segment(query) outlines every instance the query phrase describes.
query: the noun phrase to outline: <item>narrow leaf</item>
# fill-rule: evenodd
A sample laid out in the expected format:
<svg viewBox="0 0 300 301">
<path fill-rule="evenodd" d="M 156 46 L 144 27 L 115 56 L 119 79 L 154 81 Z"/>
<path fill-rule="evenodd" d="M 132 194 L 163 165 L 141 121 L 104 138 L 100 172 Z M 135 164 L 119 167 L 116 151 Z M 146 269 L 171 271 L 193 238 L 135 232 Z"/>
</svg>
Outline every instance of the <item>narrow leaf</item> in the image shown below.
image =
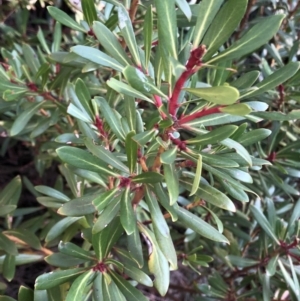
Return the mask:
<svg viewBox="0 0 300 301">
<path fill-rule="evenodd" d="M 190 192 L 190 196 L 194 195 L 197 192 L 200 182 L 202 170 L 202 156 L 200 154 L 198 155 L 197 166 L 195 176 L 192 187 Z"/>
<path fill-rule="evenodd" d="M 127 235 L 131 235 L 134 232 L 135 228 L 136 220 L 131 201 L 130 194 L 130 186 L 126 187 L 121 197 L 120 217 L 120 220 L 123 227 L 127 234 Z"/>
<path fill-rule="evenodd" d="M 67 146 L 64 146 L 59 148 L 56 151 L 61 160 L 69 164 L 79 168 L 88 170 L 100 173 L 101 174 L 107 174 L 116 177 L 119 175 L 111 171 L 108 167 L 104 165 L 102 161 L 96 157 L 81 149 Z"/>
<path fill-rule="evenodd" d="M 35 282 L 35 289 L 38 290 L 43 290 L 51 288 L 59 285 L 73 279 L 84 272 L 87 268 L 76 268 L 74 269 L 70 269 L 59 271 L 52 272 L 43 274 L 38 277 Z"/>
<path fill-rule="evenodd" d="M 228 86 L 215 86 L 217 87 L 203 88 L 185 88 L 184 90 L 191 93 L 196 96 L 204 99 L 215 104 L 224 105 L 229 105 L 235 103 L 239 98 L 239 92 L 236 88 Z"/>
<path fill-rule="evenodd" d="M 180 207 L 177 211 L 178 216 L 180 221 L 187 227 L 191 229 L 202 236 L 214 241 L 229 243 L 229 242 L 225 236 L 224 236 L 217 230 L 203 220 L 192 213 L 183 208 Z"/>
</svg>

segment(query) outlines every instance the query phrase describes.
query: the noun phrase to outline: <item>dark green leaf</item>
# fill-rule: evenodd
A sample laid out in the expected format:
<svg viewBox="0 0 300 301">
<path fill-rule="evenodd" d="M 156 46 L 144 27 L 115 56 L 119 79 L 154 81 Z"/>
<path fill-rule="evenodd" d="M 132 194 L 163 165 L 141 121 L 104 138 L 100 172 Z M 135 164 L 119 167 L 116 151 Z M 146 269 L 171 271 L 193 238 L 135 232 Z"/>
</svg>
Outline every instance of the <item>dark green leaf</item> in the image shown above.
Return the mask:
<svg viewBox="0 0 300 301">
<path fill-rule="evenodd" d="M 66 300 L 67 301 L 82 300 L 86 298 L 91 285 L 94 278 L 96 276 L 94 271 L 92 269 L 88 271 L 83 273 L 83 274 L 76 278 L 76 279 L 72 284 L 69 291 L 68 292 Z"/>
<path fill-rule="evenodd" d="M 109 253 L 111 249 L 116 243 L 122 234 L 123 232 L 123 228 L 120 222 L 120 218 L 115 218 L 107 227 L 100 232 L 93 234 L 92 243 L 97 257 L 99 261 L 101 261 L 108 256 Z"/>
<path fill-rule="evenodd" d="M 205 0 L 201 1 L 197 8 L 197 20 L 193 36 L 193 47 L 194 49 L 198 47 L 203 37 L 214 18 L 219 9 L 223 2 L 223 0 L 213 0 L 215 1 L 208 0 Z"/>
<path fill-rule="evenodd" d="M 84 141 L 86 146 L 90 152 L 104 162 L 127 174 L 129 174 L 129 170 L 127 166 L 120 161 L 111 151 L 105 149 L 103 146 L 99 145 L 95 145 L 94 141 L 90 138 L 86 138 Z"/>
<path fill-rule="evenodd" d="M 124 66 L 132 64 L 128 57 L 128 56 L 115 36 L 105 25 L 100 22 L 95 21 L 93 27 L 94 33 L 104 49 L 110 54 L 120 63 Z"/>
<path fill-rule="evenodd" d="M 45 186 L 41 185 L 37 186 L 35 186 L 35 190 L 36 190 L 41 193 L 48 196 L 64 202 L 68 202 L 70 199 L 70 198 L 61 192 L 57 190 L 50 187 Z"/>
<path fill-rule="evenodd" d="M 16 245 L 9 239 L 4 235 L 1 232 L 0 235 L 0 249 L 5 251 L 7 253 L 11 255 L 18 255 L 18 251 Z"/>
<path fill-rule="evenodd" d="M 263 229 L 267 235 L 271 238 L 279 245 L 280 243 L 278 239 L 273 231 L 271 226 L 270 224 L 261 210 L 256 207 L 251 205 L 250 208 L 250 209 L 256 220 Z"/>
<path fill-rule="evenodd" d="M 237 27 L 243 17 L 247 7 L 247 0 L 238 0 L 240 1 L 233 0 L 229 0 L 224 4 L 215 17 L 204 37 L 202 44 L 207 46 L 208 50 L 204 57 L 204 61 L 206 61 L 214 55 L 219 49 L 228 39 Z M 217 3 L 217 7 L 221 4 Z"/>
<path fill-rule="evenodd" d="M 91 195 L 93 196 L 86 196 L 75 199 L 72 200 L 64 204 L 58 209 L 57 213 L 66 216 L 82 216 L 94 213 L 96 210 L 95 206 L 93 205 L 93 201 L 96 197 L 96 195 Z"/>
<path fill-rule="evenodd" d="M 85 250 L 74 244 L 70 242 L 67 242 L 65 243 L 61 241 L 58 246 L 59 251 L 64 254 L 73 257 L 86 260 L 90 260 L 94 261 L 95 259 L 95 258 L 90 252 Z"/>
<path fill-rule="evenodd" d="M 77 268 L 73 269 L 69 269 L 60 271 L 56 271 L 40 275 L 36 280 L 35 285 L 35 289 L 38 290 L 42 290 L 54 287 L 71 280 L 83 273 L 88 268 Z"/>
<path fill-rule="evenodd" d="M 118 61 L 113 58 L 112 58 L 103 52 L 97 49 L 91 47 L 79 45 L 78 45 L 71 48 L 71 51 L 84 58 L 98 65 L 108 67 L 120 72 L 124 69 L 124 66 L 118 62 Z"/>
<path fill-rule="evenodd" d="M 43 106 L 45 102 L 36 102 L 38 103 L 33 103 L 23 112 L 16 118 L 11 128 L 10 133 L 11 136 L 15 136 L 19 134 L 24 128 L 28 123 L 29 121 L 38 110 Z"/>
<path fill-rule="evenodd" d="M 128 282 L 123 278 L 116 273 L 112 271 L 111 271 L 110 275 L 112 278 L 114 282 L 118 287 L 122 293 L 125 297 L 127 301 L 146 301 L 148 300 L 139 290 L 134 287 Z"/>
<path fill-rule="evenodd" d="M 89 25 L 90 26 L 92 26 L 93 22 L 97 20 L 97 13 L 95 8 L 95 4 L 93 0 L 81 0 L 82 9 L 85 19 Z"/>
<path fill-rule="evenodd" d="M 33 301 L 34 299 L 34 294 L 33 290 L 22 285 L 19 290 L 18 295 L 18 301 Z"/>
<path fill-rule="evenodd" d="M 161 182 L 163 180 L 163 176 L 160 174 L 155 172 L 151 172 L 151 171 L 149 172 L 145 172 L 136 176 L 133 178 L 132 179 L 133 182 L 138 183 L 144 183 L 149 184 Z"/>
<path fill-rule="evenodd" d="M 177 171 L 175 168 L 175 163 L 171 164 L 163 164 L 164 175 L 165 179 L 169 194 L 170 200 L 170 204 L 171 206 L 176 203 L 179 195 L 179 185 Z"/>
<path fill-rule="evenodd" d="M 99 213 L 109 204 L 111 200 L 112 200 L 116 197 L 118 190 L 118 188 L 116 188 L 99 194 L 93 201 L 93 203 Z"/>
<path fill-rule="evenodd" d="M 3 269 L 2 273 L 5 279 L 10 282 L 14 277 L 15 275 L 16 266 L 15 261 L 15 256 L 13 255 L 8 254 L 6 255 L 4 260 L 2 269 Z"/>
<path fill-rule="evenodd" d="M 148 66 L 148 65 L 150 61 L 151 52 L 152 44 L 153 24 L 153 17 L 152 6 L 150 5 L 147 10 L 145 15 L 144 22 L 143 30 L 144 36 L 144 42 L 145 60 L 145 64 L 147 70 Z"/>
<path fill-rule="evenodd" d="M 47 8 L 50 15 L 56 20 L 62 24 L 77 31 L 86 32 L 86 30 L 82 27 L 74 20 L 67 14 L 61 10 L 54 6 L 48 6 Z"/>
<path fill-rule="evenodd" d="M 127 235 L 131 235 L 134 231 L 136 226 L 136 220 L 134 211 L 132 206 L 130 194 L 130 186 L 126 187 L 121 197 L 120 216 L 120 220 L 123 227 L 127 234 Z"/>
<path fill-rule="evenodd" d="M 225 236 L 224 236 L 218 231 L 199 217 L 183 208 L 179 208 L 177 211 L 178 216 L 179 220 L 180 221 L 187 227 L 191 229 L 202 236 L 214 241 L 229 243 L 229 242 Z"/>
<path fill-rule="evenodd" d="M 137 162 L 138 152 L 138 147 L 137 143 L 131 138 L 135 135 L 135 131 L 131 131 L 133 132 L 128 133 L 126 137 L 125 144 L 127 159 L 129 169 L 131 174 L 135 172 Z"/>
<path fill-rule="evenodd" d="M 93 233 L 96 233 L 103 230 L 105 228 L 106 228 L 108 224 L 112 221 L 119 211 L 120 207 L 120 199 L 121 195 L 118 195 L 114 197 L 113 201 L 111 201 L 109 205 L 107 205 L 98 218 L 94 224 L 93 229 Z"/>
<path fill-rule="evenodd" d="M 252 52 L 260 47 L 264 44 L 268 42 L 276 33 L 281 25 L 282 21 L 285 16 L 279 14 L 263 18 L 261 21 L 256 24 L 244 35 L 223 52 L 211 59 L 208 63 L 216 62 L 222 60 L 222 59 L 229 60 L 235 59 L 244 56 L 244 55 Z"/>
<path fill-rule="evenodd" d="M 96 172 L 98 172 L 101 174 L 106 174 L 111 175 L 115 177 L 119 177 L 117 176 L 119 175 L 110 170 L 110 168 L 103 164 L 103 161 L 85 151 L 81 149 L 67 146 L 59 147 L 56 151 L 61 160 L 69 164 L 79 168 L 88 170 Z"/>
<path fill-rule="evenodd" d="M 5 235 L 15 237 L 20 240 L 24 242 L 29 246 L 35 249 L 40 250 L 41 248 L 41 244 L 39 239 L 35 234 L 30 231 L 26 229 L 13 229 L 11 230 L 7 230 L 2 233 L 5 234 Z"/>
</svg>

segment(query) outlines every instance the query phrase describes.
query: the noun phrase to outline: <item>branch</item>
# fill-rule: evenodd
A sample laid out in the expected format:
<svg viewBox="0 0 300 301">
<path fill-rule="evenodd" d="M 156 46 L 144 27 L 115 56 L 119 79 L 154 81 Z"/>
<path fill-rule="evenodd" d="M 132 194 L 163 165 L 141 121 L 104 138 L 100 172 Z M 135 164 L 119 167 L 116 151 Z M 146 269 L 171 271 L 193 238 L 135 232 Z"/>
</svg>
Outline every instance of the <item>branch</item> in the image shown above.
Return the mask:
<svg viewBox="0 0 300 301">
<path fill-rule="evenodd" d="M 187 116 L 182 116 L 178 122 L 178 125 L 182 125 L 193 120 L 197 118 L 200 118 L 209 115 L 222 112 L 221 111 L 220 109 L 224 106 L 219 106 L 208 109 L 203 109 L 202 111 L 198 112 L 195 113 Z"/>
<path fill-rule="evenodd" d="M 190 77 L 199 70 L 199 69 L 202 65 L 202 61 L 201 60 L 206 51 L 206 47 L 204 45 L 200 45 L 199 47 L 191 51 L 190 56 L 185 66 L 187 70 L 183 72 L 179 78 L 176 83 L 172 94 L 169 100 L 169 112 L 171 116 L 175 117 L 178 106 L 178 100 L 180 93 L 183 88 L 185 83 L 188 79 Z"/>
<path fill-rule="evenodd" d="M 139 0 L 132 0 L 131 5 L 129 11 L 129 15 L 132 22 L 134 22 L 135 16 L 137 11 Z"/>
</svg>

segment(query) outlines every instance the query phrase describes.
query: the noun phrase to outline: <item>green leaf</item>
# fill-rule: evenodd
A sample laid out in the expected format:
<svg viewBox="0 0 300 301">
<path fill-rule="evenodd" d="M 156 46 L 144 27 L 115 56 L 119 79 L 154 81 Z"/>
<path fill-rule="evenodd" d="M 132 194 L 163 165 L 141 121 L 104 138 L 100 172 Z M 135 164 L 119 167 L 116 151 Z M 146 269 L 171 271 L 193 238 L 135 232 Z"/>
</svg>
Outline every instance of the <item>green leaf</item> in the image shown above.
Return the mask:
<svg viewBox="0 0 300 301">
<path fill-rule="evenodd" d="M 112 109 L 104 98 L 100 97 L 95 97 L 95 101 L 96 99 L 100 105 L 100 109 L 102 114 L 105 119 L 105 121 L 109 124 L 110 128 L 117 137 L 121 140 L 125 140 L 125 135 L 123 130 L 122 125 L 119 118 L 115 113 L 113 109 Z"/>
<path fill-rule="evenodd" d="M 200 182 L 202 170 L 202 156 L 200 154 L 198 155 L 197 166 L 195 176 L 192 187 L 190 192 L 190 196 L 194 195 L 197 192 Z"/>
<path fill-rule="evenodd" d="M 2 271 L 3 277 L 9 281 L 9 282 L 14 278 L 15 274 L 16 267 L 15 260 L 15 256 L 13 255 L 7 254 L 5 257 L 2 268 L 3 269 Z"/>
<path fill-rule="evenodd" d="M 90 286 L 91 286 L 95 276 L 97 275 L 95 273 L 92 269 L 88 271 L 83 273 L 83 274 L 76 278 L 76 279 L 72 284 L 66 298 L 66 301 L 82 300 L 87 297 Z"/>
<path fill-rule="evenodd" d="M 217 230 L 203 220 L 192 213 L 183 208 L 179 207 L 177 211 L 178 216 L 179 220 L 180 221 L 187 227 L 191 229 L 202 236 L 214 241 L 221 242 L 229 243 L 229 242 L 225 236 L 224 236 Z"/>
<path fill-rule="evenodd" d="M 231 85 L 232 86 L 238 89 L 245 89 L 249 88 L 255 83 L 258 78 L 260 74 L 260 72 L 255 70 L 246 73 L 241 76 L 236 80 L 230 83 Z"/>
<path fill-rule="evenodd" d="M 86 123 L 92 124 L 93 122 L 90 116 L 84 111 L 75 106 L 73 103 L 70 103 L 67 109 L 67 113 L 80 120 Z"/>
<path fill-rule="evenodd" d="M 144 183 L 148 184 L 161 182 L 163 180 L 163 176 L 160 174 L 156 172 L 151 172 L 151 171 L 149 172 L 145 172 L 138 175 L 133 178 L 132 179 L 133 182 L 138 183 Z"/>
<path fill-rule="evenodd" d="M 285 66 L 279 69 L 267 77 L 256 85 L 256 89 L 242 95 L 241 98 L 242 99 L 256 96 L 268 91 L 276 87 L 280 84 L 286 81 L 290 78 L 299 70 L 300 64 L 299 62 L 290 62 Z"/>
<path fill-rule="evenodd" d="M 197 16 L 197 20 L 193 36 L 193 49 L 197 48 L 199 45 L 203 37 L 218 11 L 223 2 L 223 0 L 213 0 L 215 1 L 207 0 L 202 0 L 198 6 L 197 12 L 198 12 Z"/>
<path fill-rule="evenodd" d="M 146 286 L 151 287 L 153 286 L 153 283 L 150 277 L 145 273 L 141 270 L 137 268 L 134 266 L 128 264 L 124 266 L 124 273 L 134 280 Z"/>
<path fill-rule="evenodd" d="M 78 98 L 81 104 L 90 117 L 93 118 L 94 114 L 93 110 L 92 109 L 91 99 L 91 95 L 89 90 L 87 86 L 84 81 L 80 78 L 78 78 L 75 83 L 75 91 Z"/>
<path fill-rule="evenodd" d="M 174 162 L 176 158 L 178 149 L 177 147 L 170 148 L 172 149 L 167 150 L 160 155 L 160 159 L 161 163 L 166 164 L 170 164 L 174 163 Z"/>
<path fill-rule="evenodd" d="M 118 92 L 125 95 L 140 99 L 145 100 L 153 104 L 154 104 L 154 101 L 147 97 L 143 94 L 137 90 L 130 86 L 122 82 L 117 80 L 114 78 L 110 78 L 106 83 L 109 87 Z"/>
<path fill-rule="evenodd" d="M 96 259 L 90 252 L 85 250 L 74 244 L 70 242 L 66 242 L 66 243 L 61 241 L 58 246 L 59 251 L 64 254 L 69 256 L 90 261 L 90 260 L 95 261 Z"/>
<path fill-rule="evenodd" d="M 140 234 L 137 226 L 135 222 L 135 227 L 134 231 L 131 235 L 127 235 L 127 247 L 133 260 L 136 262 L 140 269 L 144 264 L 143 250 L 141 241 Z"/>
<path fill-rule="evenodd" d="M 123 73 L 126 79 L 130 85 L 131 86 L 138 91 L 147 94 L 155 94 L 160 96 L 168 100 L 168 96 L 166 95 L 156 87 L 156 85 L 152 82 L 151 78 L 147 76 L 141 71 L 139 69 L 132 66 L 128 66 L 124 69 Z"/>
<path fill-rule="evenodd" d="M 198 188 L 195 193 L 197 196 L 214 205 L 220 208 L 230 211 L 234 212 L 237 210 L 236 209 L 233 202 L 224 194 L 220 191 L 213 187 L 207 184 L 203 181 L 202 180 Z M 181 178 L 180 183 L 189 190 L 191 190 L 192 186 L 192 185 L 191 181 L 185 178 Z M 203 166 L 205 169 L 205 164 L 204 166 Z"/>
<path fill-rule="evenodd" d="M 98 272 L 94 280 L 93 285 L 93 295 L 94 301 L 107 301 L 103 299 L 103 295 L 102 280 L 103 277 L 102 273 Z"/>
<path fill-rule="evenodd" d="M 175 163 L 171 164 L 163 164 L 164 175 L 165 179 L 169 194 L 170 200 L 170 204 L 171 206 L 176 203 L 179 195 L 179 185 L 177 172 L 175 168 Z"/>
<path fill-rule="evenodd" d="M 215 86 L 217 87 L 203 88 L 185 88 L 184 90 L 204 99 L 215 104 L 222 105 L 229 105 L 235 103 L 239 98 L 239 92 L 236 88 L 228 86 Z"/>
<path fill-rule="evenodd" d="M 80 219 L 82 218 L 80 217 L 67 217 L 62 219 L 53 226 L 49 231 L 45 239 L 46 242 L 49 242 L 53 240 L 63 233 L 67 228 Z"/>
<path fill-rule="evenodd" d="M 35 282 L 35 289 L 38 290 L 43 290 L 58 286 L 59 285 L 69 281 L 73 279 L 86 271 L 88 269 L 85 267 L 82 268 L 68 269 L 67 270 L 57 271 L 52 272 L 43 274 L 38 277 Z"/>
<path fill-rule="evenodd" d="M 192 14 L 189 4 L 184 0 L 175 0 L 176 4 L 179 8 L 182 11 L 189 21 L 191 20 Z"/>
<path fill-rule="evenodd" d="M 103 146 L 99 145 L 95 145 L 94 141 L 93 140 L 89 138 L 85 138 L 84 141 L 86 146 L 90 152 L 104 162 L 127 174 L 129 174 L 129 170 L 127 166 L 120 161 L 111 151 L 106 150 Z"/>
<path fill-rule="evenodd" d="M 127 234 L 127 235 L 131 235 L 134 232 L 135 228 L 136 220 L 134 211 L 132 206 L 130 194 L 130 186 L 126 187 L 121 197 L 120 216 L 120 220 L 123 227 Z"/>
<path fill-rule="evenodd" d="M 120 176 L 119 175 L 111 171 L 108 167 L 103 164 L 103 161 L 85 151 L 81 149 L 67 146 L 59 147 L 56 151 L 60 159 L 69 164 L 79 168 L 88 170 L 100 173 L 101 174 L 107 174 L 116 177 Z"/>
<path fill-rule="evenodd" d="M 36 188 L 34 189 L 41 193 L 48 196 L 64 202 L 68 202 L 70 199 L 70 198 L 61 192 L 57 190 L 50 187 L 45 186 L 41 185 L 33 187 Z"/>
<path fill-rule="evenodd" d="M 272 133 L 271 130 L 267 129 L 255 129 L 242 135 L 238 140 L 238 142 L 244 146 L 248 146 L 260 141 L 268 137 Z"/>
<path fill-rule="evenodd" d="M 141 146 L 143 146 L 149 142 L 151 142 L 156 135 L 157 133 L 157 131 L 153 130 L 148 130 L 150 131 L 146 131 L 135 135 L 131 138 L 135 141 Z"/>
<path fill-rule="evenodd" d="M 46 262 L 50 265 L 57 267 L 64 268 L 68 268 L 77 266 L 86 262 L 87 260 L 75 258 L 76 257 L 71 257 L 70 255 L 66 255 L 61 253 L 54 253 L 44 258 Z"/>
<path fill-rule="evenodd" d="M 139 223 L 138 226 L 140 231 L 147 237 L 149 242 L 151 245 L 149 255 L 148 266 L 150 271 L 155 277 L 154 281 L 154 285 L 160 294 L 160 295 L 164 296 L 167 292 L 169 284 L 170 277 L 169 268 L 168 262 L 163 254 L 160 249 L 154 235 L 148 228 L 143 225 Z"/>
<path fill-rule="evenodd" d="M 125 142 L 125 146 L 127 158 L 128 165 L 130 172 L 130 174 L 134 173 L 136 167 L 138 155 L 138 147 L 137 143 L 131 138 L 135 135 L 135 131 L 131 131 L 131 132 L 127 134 Z"/>
<path fill-rule="evenodd" d="M 90 26 L 92 26 L 93 22 L 97 20 L 97 14 L 94 1 L 92 0 L 81 0 L 82 9 L 83 13 L 85 19 L 89 25 Z"/>
<path fill-rule="evenodd" d="M 17 207 L 16 205 L 0 205 L 0 216 L 4 216 L 13 212 Z"/>
<path fill-rule="evenodd" d="M 19 134 L 25 127 L 33 116 L 45 103 L 46 102 L 36 102 L 38 103 L 33 103 L 29 105 L 25 111 L 24 111 L 15 119 L 10 131 L 10 135 L 13 136 L 15 136 Z"/>
<path fill-rule="evenodd" d="M 18 294 L 18 301 L 33 301 L 34 299 L 34 294 L 33 290 L 22 285 L 21 284 Z"/>
<path fill-rule="evenodd" d="M 40 250 L 42 247 L 39 238 L 32 232 L 26 229 L 10 229 L 12 230 L 7 230 L 2 233 L 8 236 L 12 236 L 15 237 L 20 240 L 24 242 L 29 246 L 37 250 Z"/>
<path fill-rule="evenodd" d="M 249 53 L 251 53 L 266 43 L 275 35 L 279 28 L 285 16 L 286 15 L 278 14 L 267 17 L 262 18 L 262 20 L 256 24 L 245 34 L 228 48 L 227 49 L 211 59 L 207 64 L 215 63 L 221 60 L 230 60 L 234 59 L 239 58 Z"/>
<path fill-rule="evenodd" d="M 17 205 L 19 198 L 20 197 L 22 188 L 22 184 L 20 176 L 17 176 L 11 180 L 0 193 L 0 204 L 2 205 L 6 205 L 10 204 L 13 205 Z"/>
<path fill-rule="evenodd" d="M 172 218 L 172 221 L 175 222 L 178 218 L 177 213 L 175 208 L 178 208 L 177 203 L 172 206 L 170 204 L 169 196 L 164 190 L 161 184 L 159 183 L 155 184 L 154 185 L 154 189 L 150 186 L 157 198 L 161 205 L 168 211 Z"/>
<path fill-rule="evenodd" d="M 102 231 L 105 227 L 106 228 L 108 224 L 112 221 L 119 211 L 120 207 L 120 199 L 121 195 L 116 195 L 118 196 L 115 196 L 114 200 L 110 202 L 110 203 L 102 212 L 95 223 L 94 224 L 92 232 L 95 233 Z"/>
<path fill-rule="evenodd" d="M 175 5 L 175 0 L 163 1 L 158 0 L 154 0 L 157 16 L 157 20 L 159 44 L 161 46 L 161 50 L 164 55 L 165 60 L 170 56 L 177 59 L 177 28 L 176 24 Z"/>
<path fill-rule="evenodd" d="M 135 99 L 132 97 L 125 95 L 124 96 L 124 108 L 125 112 L 124 113 L 128 122 L 128 124 L 131 132 L 132 131 L 136 131 L 137 118 L 136 107 Z"/>
<path fill-rule="evenodd" d="M 250 165 L 248 166 L 252 166 L 252 160 L 249 153 L 248 152 L 241 144 L 229 138 L 227 138 L 219 143 L 229 148 L 229 149 L 233 149 Z"/>
<path fill-rule="evenodd" d="M 103 298 L 106 301 L 117 301 L 115 300 L 122 301 L 126 301 L 126 300 L 124 296 L 119 289 L 116 284 L 110 279 L 112 278 L 106 274 L 103 274 L 104 276 L 102 279 Z M 108 281 L 108 277 L 110 280 L 110 281 Z M 106 275 L 108 276 L 106 277 L 105 277 Z"/>
<path fill-rule="evenodd" d="M 252 205 L 251 204 L 250 209 L 255 219 L 265 232 L 269 237 L 273 239 L 276 244 L 280 245 L 280 243 L 273 230 L 269 222 L 264 215 L 261 210 L 256 207 Z"/>
<path fill-rule="evenodd" d="M 163 215 L 160 208 L 155 195 L 149 188 L 150 187 L 146 186 L 145 193 L 146 202 L 147 202 L 150 211 L 152 222 L 164 237 L 168 237 L 170 233 L 169 228 Z"/>
<path fill-rule="evenodd" d="M 293 110 L 287 114 L 284 114 L 280 112 L 274 112 L 276 111 L 270 112 L 254 112 L 250 115 L 253 115 L 266 120 L 283 121 L 287 121 L 291 120 L 298 119 L 300 118 L 300 110 Z"/>
<path fill-rule="evenodd" d="M 122 72 L 124 68 L 124 66 L 118 62 L 118 61 L 113 58 L 112 58 L 103 52 L 97 49 L 87 46 L 78 45 L 71 48 L 71 52 L 73 52 L 82 57 L 98 65 L 108 67 L 120 72 Z"/>
<path fill-rule="evenodd" d="M 74 199 L 64 204 L 58 209 L 57 213 L 66 216 L 82 216 L 94 213 L 96 210 L 95 206 L 93 205 L 93 201 L 96 197 L 96 195 L 92 195 L 90 196 L 88 195 L 86 196 Z"/>
<path fill-rule="evenodd" d="M 299 289 L 300 288 L 296 287 L 295 283 L 286 269 L 280 259 L 278 260 L 278 264 L 281 270 L 283 276 L 286 282 L 291 289 L 295 294 L 297 296 L 299 296 Z"/>
<path fill-rule="evenodd" d="M 23 44 L 23 47 L 22 47 L 24 58 L 32 74 L 36 74 L 38 71 L 41 65 L 39 60 L 34 50 L 27 44 Z"/>
<path fill-rule="evenodd" d="M 129 60 L 128 56 L 124 50 L 114 34 L 103 24 L 100 22 L 95 21 L 93 26 L 93 30 L 102 47 L 111 55 L 123 66 L 130 65 L 133 63 Z"/>
<path fill-rule="evenodd" d="M 6 296 L 2 295 L 2 297 L 0 294 L 0 301 L 18 301 L 16 299 Z"/>
<path fill-rule="evenodd" d="M 152 44 L 153 26 L 153 17 L 152 6 L 150 5 L 147 9 L 144 19 L 143 34 L 144 32 L 144 44 L 145 58 L 145 62 L 146 70 L 148 69 L 148 65 L 150 61 Z"/>
<path fill-rule="evenodd" d="M 204 145 L 219 143 L 221 141 L 231 136 L 238 128 L 237 126 L 233 125 L 227 125 L 220 127 L 200 136 L 195 137 L 197 138 L 192 138 L 186 141 L 187 144 L 191 144 Z"/>
<path fill-rule="evenodd" d="M 93 204 L 96 208 L 99 213 L 109 204 L 111 200 L 112 200 L 116 197 L 118 190 L 118 188 L 116 188 L 99 194 L 98 197 L 97 197 L 93 200 Z"/>
<path fill-rule="evenodd" d="M 246 104 L 242 103 L 238 103 L 240 104 L 236 104 L 224 107 L 219 110 L 222 112 L 227 113 L 232 115 L 243 116 L 244 116 L 252 112 L 252 111 L 251 107 Z"/>
<path fill-rule="evenodd" d="M 123 37 L 130 52 L 135 63 L 138 67 L 142 66 L 140 57 L 134 31 L 133 26 L 128 13 L 124 6 L 120 4 L 118 7 L 118 11 L 119 27 L 121 31 Z"/>
<path fill-rule="evenodd" d="M 82 27 L 66 13 L 54 6 L 48 6 L 47 8 L 49 13 L 52 17 L 52 18 L 56 20 L 62 24 L 77 31 L 86 32 L 86 30 Z"/>
<path fill-rule="evenodd" d="M 259 261 L 248 258 L 244 258 L 239 256 L 232 255 L 228 255 L 227 257 L 226 255 L 226 259 L 228 259 L 232 265 L 238 267 L 243 268 L 248 267 L 259 264 Z"/>
<path fill-rule="evenodd" d="M 247 0 L 238 0 L 240 1 L 232 0 L 228 0 L 222 7 L 214 18 L 212 23 L 206 33 L 202 42 L 203 45 L 206 45 L 208 50 L 203 59 L 205 61 L 212 57 L 219 49 L 228 39 L 237 27 L 243 17 L 247 7 Z"/>
<path fill-rule="evenodd" d="M 122 293 L 128 301 L 146 301 L 148 300 L 139 290 L 134 287 L 122 277 L 120 276 L 116 273 L 112 271 L 111 271 L 110 275 L 112 278 L 114 282 L 118 287 Z"/>
<path fill-rule="evenodd" d="M 100 261 L 107 257 L 111 249 L 116 243 L 122 234 L 123 232 L 123 228 L 120 222 L 120 218 L 115 218 L 104 230 L 93 235 L 92 240 L 92 244 L 99 262 Z"/>
<path fill-rule="evenodd" d="M 5 251 L 7 253 L 11 255 L 18 255 L 18 250 L 15 244 L 4 235 L 1 232 L 0 234 L 0 249 Z"/>
</svg>

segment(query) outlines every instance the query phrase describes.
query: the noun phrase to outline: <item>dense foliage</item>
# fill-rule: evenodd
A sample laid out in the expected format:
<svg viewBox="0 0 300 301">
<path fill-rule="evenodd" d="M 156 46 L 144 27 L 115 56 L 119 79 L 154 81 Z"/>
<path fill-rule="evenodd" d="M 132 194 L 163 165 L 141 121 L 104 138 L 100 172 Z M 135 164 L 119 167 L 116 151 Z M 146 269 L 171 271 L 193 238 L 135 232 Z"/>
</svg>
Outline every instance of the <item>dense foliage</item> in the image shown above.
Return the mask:
<svg viewBox="0 0 300 301">
<path fill-rule="evenodd" d="M 18 175 L 4 185 L 0 193 L 0 270 L 4 278 L 0 285 L 0 301 L 17 300 L 6 295 L 7 285 L 16 275 L 16 267 L 46 261 L 48 268 L 37 277 L 34 289 L 21 284 L 16 297 L 18 301 L 213 300 L 300 300 L 300 253 L 298 242 L 300 207 L 299 194 L 300 162 L 299 119 L 300 84 L 299 57 L 300 1 L 203 0 L 198 4 L 189 5 L 185 0 L 122 1 L 108 0 L 95 3 L 91 0 L 70 1 L 69 8 L 62 9 L 48 2 L 4 1 L 1 24 L 0 109 L 1 155 L 5 157 L 16 144 L 22 145 L 34 158 L 32 164 L 41 179 L 46 174 L 53 178 L 53 186 L 35 185 L 27 177 Z M 35 205 L 28 207 L 18 206 L 19 199 L 26 190 L 36 198 Z"/>
</svg>

